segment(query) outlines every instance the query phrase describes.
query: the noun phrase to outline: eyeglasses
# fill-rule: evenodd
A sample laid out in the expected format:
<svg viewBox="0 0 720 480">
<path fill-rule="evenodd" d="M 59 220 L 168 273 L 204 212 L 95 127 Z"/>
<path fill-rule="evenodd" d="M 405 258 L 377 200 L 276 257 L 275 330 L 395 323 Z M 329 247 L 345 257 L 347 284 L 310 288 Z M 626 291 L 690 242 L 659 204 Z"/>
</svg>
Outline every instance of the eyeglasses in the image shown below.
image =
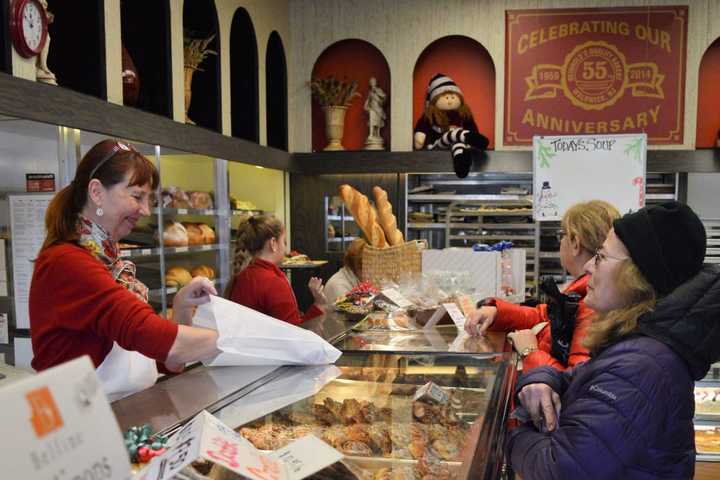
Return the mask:
<svg viewBox="0 0 720 480">
<path fill-rule="evenodd" d="M 96 165 L 92 170 L 88 178 L 92 179 L 96 173 L 100 168 L 120 151 L 137 152 L 131 145 L 120 142 L 115 142 L 115 144 L 112 148 Z"/>
<path fill-rule="evenodd" d="M 609 255 L 601 251 L 601 249 L 597 249 L 593 257 L 594 263 L 595 268 L 603 261 L 610 259 L 620 261 L 629 259 L 631 257 L 617 257 Z"/>
<path fill-rule="evenodd" d="M 559 244 L 562 240 L 562 239 L 566 234 L 566 232 L 562 229 L 560 229 L 556 231 L 555 236 Z"/>
</svg>

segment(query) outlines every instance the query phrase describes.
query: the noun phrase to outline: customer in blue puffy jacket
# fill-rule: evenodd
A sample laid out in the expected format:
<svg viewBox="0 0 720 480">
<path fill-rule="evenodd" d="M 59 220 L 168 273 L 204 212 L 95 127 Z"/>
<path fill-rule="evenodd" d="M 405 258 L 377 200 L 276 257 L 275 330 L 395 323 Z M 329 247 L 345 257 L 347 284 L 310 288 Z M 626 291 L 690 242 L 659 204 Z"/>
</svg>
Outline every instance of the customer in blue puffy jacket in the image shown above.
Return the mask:
<svg viewBox="0 0 720 480">
<path fill-rule="evenodd" d="M 695 380 L 703 378 L 712 363 L 720 358 L 720 269 L 716 266 L 703 266 L 707 237 L 702 224 L 691 208 L 676 202 L 645 208 L 616 220 L 603 246 L 584 267 L 590 276 L 585 302 L 598 313 L 584 341 L 592 354 L 589 361 L 565 372 L 546 367 L 533 370 L 523 377 L 518 386 L 518 399 L 531 420 L 512 431 L 508 439 L 507 454 L 513 468 L 524 480 L 543 479 L 652 479 L 659 478 L 690 479 L 694 475 L 695 452 L 693 423 L 694 405 L 693 388 Z"/>
</svg>

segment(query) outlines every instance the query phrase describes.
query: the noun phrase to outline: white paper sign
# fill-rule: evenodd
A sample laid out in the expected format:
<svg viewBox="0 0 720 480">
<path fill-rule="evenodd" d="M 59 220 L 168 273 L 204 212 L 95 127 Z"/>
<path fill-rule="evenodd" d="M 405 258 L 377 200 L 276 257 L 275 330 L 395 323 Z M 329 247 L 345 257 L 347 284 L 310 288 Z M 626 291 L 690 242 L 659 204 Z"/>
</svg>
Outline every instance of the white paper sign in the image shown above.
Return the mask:
<svg viewBox="0 0 720 480">
<path fill-rule="evenodd" d="M 5 344 L 9 343 L 8 324 L 8 317 L 7 313 L 2 313 L 0 316 L 0 344 Z"/>
<path fill-rule="evenodd" d="M 298 480 L 314 473 L 342 459 L 342 454 L 320 440 L 310 435 L 297 440 L 283 448 L 269 454 L 265 454 L 259 451 L 248 441 L 204 410 L 169 441 L 168 450 L 160 456 L 153 459 L 150 464 L 136 476 L 136 480 L 161 480 L 170 479 L 187 465 L 200 458 L 219 465 L 240 475 L 256 480 Z"/>
<path fill-rule="evenodd" d="M 612 204 L 623 214 L 644 207 L 647 134 L 620 135 L 542 136 L 533 136 L 534 218 L 538 221 L 560 220 L 568 208 L 576 203 L 596 199 L 604 200 Z"/>
<path fill-rule="evenodd" d="M 131 479 L 130 464 L 121 433 L 114 415 L 100 385 L 90 358 L 86 356 L 15 382 L 0 390 L 0 423 L 3 433 L 0 437 L 0 463 L 5 479 L 53 479 L 70 480 L 80 478 Z"/>
<path fill-rule="evenodd" d="M 382 290 L 380 294 L 396 305 L 401 308 L 407 308 L 413 306 L 413 303 L 411 302 L 395 288 L 390 288 Z"/>
<path fill-rule="evenodd" d="M 455 303 L 444 303 L 442 305 L 459 330 L 463 330 L 466 319 L 465 315 Z"/>
<path fill-rule="evenodd" d="M 46 235 L 44 224 L 45 213 L 48 205 L 54 194 L 39 194 L 35 195 L 9 195 L 13 273 L 13 290 L 16 329 L 30 329 L 28 307 L 30 285 L 34 266 L 33 262 L 37 257 Z"/>
</svg>

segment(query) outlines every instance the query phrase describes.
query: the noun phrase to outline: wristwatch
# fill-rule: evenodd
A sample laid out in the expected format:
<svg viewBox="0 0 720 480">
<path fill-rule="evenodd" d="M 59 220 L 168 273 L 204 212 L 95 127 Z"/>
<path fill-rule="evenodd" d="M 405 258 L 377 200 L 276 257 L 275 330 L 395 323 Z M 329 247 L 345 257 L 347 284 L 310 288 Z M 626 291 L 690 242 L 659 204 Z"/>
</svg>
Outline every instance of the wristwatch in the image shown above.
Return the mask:
<svg viewBox="0 0 720 480">
<path fill-rule="evenodd" d="M 525 348 L 519 352 L 520 357 L 524 359 L 526 357 L 531 353 L 538 350 L 538 348 L 536 347 L 527 347 Z"/>
</svg>

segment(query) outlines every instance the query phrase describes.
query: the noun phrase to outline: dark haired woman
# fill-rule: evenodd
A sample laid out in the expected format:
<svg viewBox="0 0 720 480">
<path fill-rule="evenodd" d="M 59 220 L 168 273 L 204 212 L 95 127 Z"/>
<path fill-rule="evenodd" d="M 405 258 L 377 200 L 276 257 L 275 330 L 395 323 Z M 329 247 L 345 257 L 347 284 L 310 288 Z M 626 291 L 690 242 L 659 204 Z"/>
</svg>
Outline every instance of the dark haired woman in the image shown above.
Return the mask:
<svg viewBox="0 0 720 480">
<path fill-rule="evenodd" d="M 297 302 L 291 287 L 286 277 L 278 267 L 284 258 L 286 249 L 284 224 L 272 216 L 251 217 L 240 225 L 238 230 L 234 264 L 234 276 L 226 291 L 226 295 L 230 300 L 270 316 L 296 325 L 323 314 L 326 301 L 321 280 L 315 277 L 311 278 L 308 285 L 315 302 L 301 317 Z"/>
<path fill-rule="evenodd" d="M 112 401 L 152 386 L 157 378 L 156 361 L 161 362 L 171 371 L 181 371 L 185 363 L 211 357 L 219 353 L 216 346 L 217 332 L 190 326 L 194 307 L 209 301 L 209 294 L 217 294 L 210 280 L 199 277 L 178 292 L 173 301 L 173 322 L 158 316 L 147 302 L 148 288 L 135 277 L 135 265 L 119 257 L 117 242 L 129 233 L 141 217 L 149 214 L 149 196 L 159 183 L 158 172 L 150 161 L 127 143 L 105 139 L 92 147 L 79 163 L 73 182 L 55 195 L 48 208 L 45 219 L 47 236 L 36 261 L 30 290 L 29 309 L 33 354 L 32 366 L 37 370 L 43 370 L 83 355 L 91 357 L 104 390 Z"/>
</svg>

